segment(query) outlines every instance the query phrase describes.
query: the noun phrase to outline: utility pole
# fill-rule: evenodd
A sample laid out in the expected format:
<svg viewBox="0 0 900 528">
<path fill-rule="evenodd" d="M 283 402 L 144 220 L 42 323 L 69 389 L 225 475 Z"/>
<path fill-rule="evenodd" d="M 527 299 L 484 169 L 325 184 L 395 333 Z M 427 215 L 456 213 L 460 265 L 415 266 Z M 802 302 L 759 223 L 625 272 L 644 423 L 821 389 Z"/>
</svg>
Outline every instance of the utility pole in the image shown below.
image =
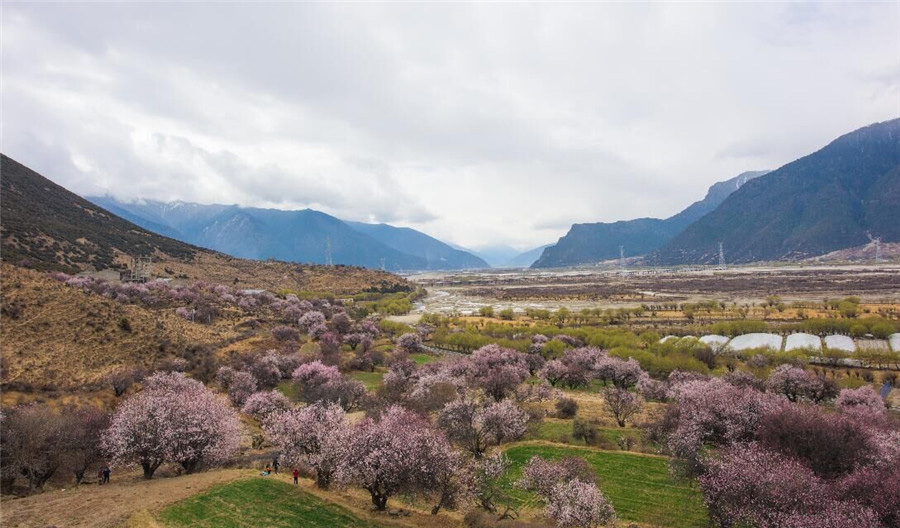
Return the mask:
<svg viewBox="0 0 900 528">
<path fill-rule="evenodd" d="M 724 269 L 726 268 L 726 264 L 724 255 L 723 242 L 720 241 L 718 245 L 718 257 L 719 263 L 718 265 L 720 269 Z"/>
<path fill-rule="evenodd" d="M 331 246 L 330 237 L 327 237 L 326 242 L 326 246 L 325 265 L 329 267 L 333 265 L 331 251 Z"/>
<path fill-rule="evenodd" d="M 874 239 L 875 245 L 875 261 L 876 263 L 880 263 L 882 259 L 881 246 L 881 242 L 880 238 L 876 238 Z"/>
<path fill-rule="evenodd" d="M 380 269 L 381 271 L 385 271 L 385 259 L 386 258 L 382 257 L 380 259 Z"/>
<path fill-rule="evenodd" d="M 620 244 L 619 249 L 620 250 L 619 263 L 620 269 L 624 271 L 626 267 L 626 264 L 624 252 L 624 246 Z"/>
</svg>

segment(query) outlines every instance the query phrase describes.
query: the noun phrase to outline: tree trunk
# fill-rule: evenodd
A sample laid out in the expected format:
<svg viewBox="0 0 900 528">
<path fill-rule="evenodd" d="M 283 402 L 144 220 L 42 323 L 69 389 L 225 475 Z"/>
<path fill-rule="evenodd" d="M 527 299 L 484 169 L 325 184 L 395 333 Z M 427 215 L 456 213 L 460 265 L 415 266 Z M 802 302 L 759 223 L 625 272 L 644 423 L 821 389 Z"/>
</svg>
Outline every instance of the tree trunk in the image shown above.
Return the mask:
<svg viewBox="0 0 900 528">
<path fill-rule="evenodd" d="M 192 460 L 183 461 L 180 463 L 186 474 L 190 474 L 195 472 L 198 466 L 200 461 L 197 459 L 190 459 Z"/>
<path fill-rule="evenodd" d="M 373 505 L 375 506 L 378 511 L 385 511 L 388 497 L 376 492 L 370 490 Z"/>
<path fill-rule="evenodd" d="M 437 514 L 447 501 L 447 493 L 442 493 L 440 498 L 437 504 L 432 508 L 431 513 L 433 515 L 437 515 Z"/>
<path fill-rule="evenodd" d="M 15 476 L 2 475 L 4 476 L 0 480 L 0 490 L 4 495 L 11 494 L 16 478 Z"/>
<path fill-rule="evenodd" d="M 162 462 L 141 462 L 141 466 L 143 470 L 143 478 L 148 480 L 151 479 L 155 471 L 159 466 Z"/>
<path fill-rule="evenodd" d="M 316 475 L 316 485 L 321 489 L 326 490 L 330 488 L 331 475 L 330 473 L 318 471 Z"/>
</svg>

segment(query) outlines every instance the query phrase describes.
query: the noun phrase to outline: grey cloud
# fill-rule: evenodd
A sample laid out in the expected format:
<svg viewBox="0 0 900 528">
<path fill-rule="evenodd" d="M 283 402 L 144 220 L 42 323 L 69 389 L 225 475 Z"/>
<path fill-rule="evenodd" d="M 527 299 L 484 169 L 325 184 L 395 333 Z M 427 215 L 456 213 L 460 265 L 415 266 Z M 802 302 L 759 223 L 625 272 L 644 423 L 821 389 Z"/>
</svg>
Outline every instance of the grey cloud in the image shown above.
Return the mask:
<svg viewBox="0 0 900 528">
<path fill-rule="evenodd" d="M 838 4 L 336 4 L 74 3 L 5 5 L 3 21 L 4 151 L 79 189 L 102 187 L 117 195 L 291 208 L 312 207 L 347 218 L 408 224 L 463 245 L 507 244 L 533 247 L 563 235 L 570 222 L 609 221 L 645 216 L 666 217 L 701 197 L 710 184 L 757 166 L 778 167 L 857 127 L 896 116 L 900 68 L 897 4 L 842 5 Z"/>
</svg>

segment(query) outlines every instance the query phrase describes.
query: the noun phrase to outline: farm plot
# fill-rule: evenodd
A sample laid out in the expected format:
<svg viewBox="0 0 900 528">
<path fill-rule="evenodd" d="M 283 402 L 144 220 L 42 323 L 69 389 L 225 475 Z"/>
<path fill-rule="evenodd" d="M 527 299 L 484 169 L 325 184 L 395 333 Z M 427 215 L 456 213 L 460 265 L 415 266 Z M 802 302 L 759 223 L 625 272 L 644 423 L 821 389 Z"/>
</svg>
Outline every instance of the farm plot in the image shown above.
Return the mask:
<svg viewBox="0 0 900 528">
<path fill-rule="evenodd" d="M 272 479 L 253 478 L 222 485 L 184 500 L 163 510 L 158 516 L 164 525 L 174 527 L 188 526 L 195 527 L 238 527 L 255 526 L 284 527 L 293 526 L 316 527 L 364 527 L 372 524 L 357 517 L 343 507 L 326 502 L 314 496 L 298 490 L 290 484 Z"/>
<path fill-rule="evenodd" d="M 540 500 L 532 493 L 515 488 L 513 484 L 521 475 L 521 469 L 535 454 L 550 460 L 573 455 L 584 458 L 597 474 L 599 486 L 611 501 L 620 519 L 664 527 L 700 527 L 708 525 L 708 517 L 699 492 L 692 484 L 673 480 L 669 473 L 666 458 L 632 453 L 616 452 L 543 444 L 521 444 L 508 448 L 505 452 L 513 466 L 509 474 L 507 485 L 512 495 L 521 507 L 536 508 L 541 506 Z"/>
</svg>

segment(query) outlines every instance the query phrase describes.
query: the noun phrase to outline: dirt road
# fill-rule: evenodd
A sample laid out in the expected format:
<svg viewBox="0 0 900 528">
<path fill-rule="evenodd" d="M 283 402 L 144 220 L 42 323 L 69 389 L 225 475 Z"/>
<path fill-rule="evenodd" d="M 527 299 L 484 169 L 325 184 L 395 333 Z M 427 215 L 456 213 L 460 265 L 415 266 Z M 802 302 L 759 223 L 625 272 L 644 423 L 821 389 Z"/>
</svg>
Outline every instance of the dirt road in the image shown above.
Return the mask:
<svg viewBox="0 0 900 528">
<path fill-rule="evenodd" d="M 135 474 L 116 480 L 115 475 L 111 484 L 103 486 L 89 484 L 45 493 L 20 499 L 4 500 L 0 504 L 0 524 L 4 527 L 75 527 L 79 526 L 106 527 L 122 526 L 128 518 L 143 511 L 156 511 L 165 506 L 205 490 L 215 485 L 253 476 L 257 471 L 250 469 L 227 469 L 188 475 L 144 481 Z"/>
</svg>

